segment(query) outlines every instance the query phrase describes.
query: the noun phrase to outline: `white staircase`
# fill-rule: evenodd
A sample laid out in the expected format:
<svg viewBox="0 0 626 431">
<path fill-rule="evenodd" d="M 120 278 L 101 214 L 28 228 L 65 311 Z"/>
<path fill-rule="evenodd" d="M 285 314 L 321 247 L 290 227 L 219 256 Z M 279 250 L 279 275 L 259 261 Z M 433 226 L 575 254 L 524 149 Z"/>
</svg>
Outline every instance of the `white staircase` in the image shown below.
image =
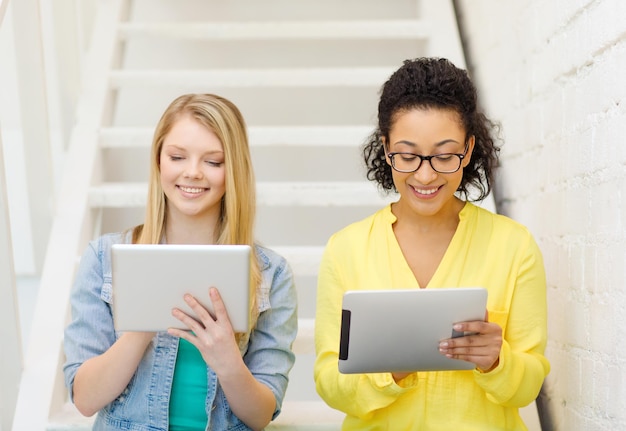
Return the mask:
<svg viewBox="0 0 626 431">
<path fill-rule="evenodd" d="M 101 233 L 121 230 L 141 222 L 145 205 L 152 130 L 168 103 L 183 92 L 211 92 L 227 97 L 240 107 L 249 127 L 250 142 L 258 185 L 258 240 L 285 255 L 295 272 L 299 300 L 300 330 L 294 347 L 297 357 L 281 416 L 269 428 L 284 430 L 311 430 L 338 429 L 343 415 L 327 407 L 316 395 L 312 374 L 314 356 L 313 333 L 317 268 L 326 239 L 336 230 L 375 211 L 392 198 L 379 196 L 375 186 L 364 179 L 359 147 L 375 125 L 379 88 L 404 59 L 427 55 L 445 56 L 463 68 L 464 62 L 451 0 L 444 0 L 319 0 L 313 1 L 269 0 L 265 1 L 169 0 L 101 0 L 97 4 L 91 48 L 85 63 L 84 85 L 65 163 L 66 168 L 42 279 L 16 413 L 14 431 L 59 430 L 88 430 L 92 420 L 80 417 L 69 403 L 60 376 L 63 328 L 67 321 L 69 291 L 78 257 L 88 240 Z"/>
</svg>

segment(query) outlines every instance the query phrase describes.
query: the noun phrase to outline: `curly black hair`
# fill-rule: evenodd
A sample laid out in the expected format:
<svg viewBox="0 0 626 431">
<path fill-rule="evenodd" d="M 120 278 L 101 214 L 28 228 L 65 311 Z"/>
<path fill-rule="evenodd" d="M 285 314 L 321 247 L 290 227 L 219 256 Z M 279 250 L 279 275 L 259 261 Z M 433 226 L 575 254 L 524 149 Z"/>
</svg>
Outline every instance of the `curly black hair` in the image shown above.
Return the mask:
<svg viewBox="0 0 626 431">
<path fill-rule="evenodd" d="M 378 125 L 375 131 L 367 138 L 362 151 L 367 171 L 367 178 L 378 183 L 379 187 L 386 192 L 397 191 L 393 182 L 391 167 L 387 164 L 382 137 L 388 142 L 390 130 L 399 114 L 414 109 L 452 109 L 458 113 L 467 136 L 475 136 L 475 144 L 469 165 L 463 169 L 463 178 L 457 191 L 469 199 L 470 188 L 474 187 L 478 194 L 470 200 L 480 201 L 490 193 L 498 161 L 499 149 L 495 141 L 500 126 L 487 118 L 477 107 L 477 94 L 476 89 L 466 71 L 458 68 L 447 59 L 430 57 L 405 60 L 400 68 L 392 74 L 382 87 L 378 108 Z"/>
</svg>

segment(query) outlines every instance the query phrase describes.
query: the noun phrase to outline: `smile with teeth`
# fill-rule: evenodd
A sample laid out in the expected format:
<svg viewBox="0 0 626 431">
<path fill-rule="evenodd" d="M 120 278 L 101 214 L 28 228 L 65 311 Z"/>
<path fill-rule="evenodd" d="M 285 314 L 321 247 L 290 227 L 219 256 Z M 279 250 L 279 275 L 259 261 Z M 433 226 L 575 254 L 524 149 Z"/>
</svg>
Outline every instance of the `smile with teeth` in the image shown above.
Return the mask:
<svg viewBox="0 0 626 431">
<path fill-rule="evenodd" d="M 206 189 L 202 188 L 194 187 L 178 186 L 181 191 L 188 193 L 200 193 L 204 191 Z"/>
<path fill-rule="evenodd" d="M 431 195 L 437 192 L 439 188 L 438 187 L 434 188 L 424 189 L 419 189 L 415 187 L 411 187 L 419 194 L 424 195 Z"/>
</svg>

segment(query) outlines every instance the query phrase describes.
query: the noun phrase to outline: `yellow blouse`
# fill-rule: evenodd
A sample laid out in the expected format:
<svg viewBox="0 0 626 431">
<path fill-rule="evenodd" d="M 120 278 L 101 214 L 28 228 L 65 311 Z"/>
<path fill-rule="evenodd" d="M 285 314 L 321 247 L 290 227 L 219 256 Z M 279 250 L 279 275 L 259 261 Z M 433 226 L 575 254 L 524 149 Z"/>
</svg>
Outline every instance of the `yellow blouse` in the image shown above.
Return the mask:
<svg viewBox="0 0 626 431">
<path fill-rule="evenodd" d="M 505 216 L 494 214 L 467 202 L 459 216 L 459 226 L 441 262 L 427 288 L 483 286 L 488 289 L 488 320 L 497 323 L 503 328 L 503 340 L 498 367 L 487 373 L 471 371 L 417 372 L 396 384 L 389 373 L 341 375 L 338 370 L 338 352 L 340 333 L 342 295 L 346 290 L 393 288 L 418 289 L 419 285 L 403 255 L 392 228 L 396 220 L 389 205 L 362 221 L 353 224 L 334 234 L 328 241 L 321 264 L 318 279 L 315 339 L 317 355 L 314 370 L 317 391 L 329 406 L 347 413 L 342 430 L 455 430 L 527 430 L 518 413 L 518 408 L 528 405 L 536 398 L 550 366 L 544 355 L 547 333 L 546 279 L 541 253 L 529 230 Z"/>
</svg>

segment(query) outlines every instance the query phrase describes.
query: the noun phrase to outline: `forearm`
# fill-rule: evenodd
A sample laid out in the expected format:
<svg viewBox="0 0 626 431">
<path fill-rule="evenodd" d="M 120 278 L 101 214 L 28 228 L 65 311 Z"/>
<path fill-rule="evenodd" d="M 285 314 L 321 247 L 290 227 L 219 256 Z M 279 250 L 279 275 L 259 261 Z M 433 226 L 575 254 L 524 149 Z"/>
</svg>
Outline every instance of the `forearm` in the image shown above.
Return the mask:
<svg viewBox="0 0 626 431">
<path fill-rule="evenodd" d="M 242 360 L 240 363 L 234 364 L 217 373 L 219 381 L 233 413 L 249 427 L 255 430 L 261 430 L 267 426 L 271 420 L 276 407 L 276 399 L 269 387 L 255 379 Z"/>
<path fill-rule="evenodd" d="M 341 374 L 337 368 L 337 356 L 330 353 L 318 355 L 315 365 L 314 374 L 317 391 L 321 398 L 331 407 L 347 414 L 367 420 L 375 411 L 387 407 L 397 401 L 400 396 L 418 385 L 416 373 L 412 373 L 397 383 L 390 373 L 360 374 Z"/>
<path fill-rule="evenodd" d="M 135 372 L 144 354 L 154 335 L 153 333 L 130 332 L 124 334 L 103 354 L 92 358 L 86 361 L 81 365 L 76 373 L 73 386 L 73 398 L 75 406 L 84 416 L 91 416 L 118 397 L 127 386 Z"/>
<path fill-rule="evenodd" d="M 506 342 L 502 348 L 499 365 L 488 373 L 482 373 L 475 371 L 476 382 L 485 390 L 488 398 L 493 402 L 508 407 L 524 407 L 536 399 L 542 384 L 549 370 L 548 360 L 543 355 L 530 352 L 514 352 Z"/>
</svg>

